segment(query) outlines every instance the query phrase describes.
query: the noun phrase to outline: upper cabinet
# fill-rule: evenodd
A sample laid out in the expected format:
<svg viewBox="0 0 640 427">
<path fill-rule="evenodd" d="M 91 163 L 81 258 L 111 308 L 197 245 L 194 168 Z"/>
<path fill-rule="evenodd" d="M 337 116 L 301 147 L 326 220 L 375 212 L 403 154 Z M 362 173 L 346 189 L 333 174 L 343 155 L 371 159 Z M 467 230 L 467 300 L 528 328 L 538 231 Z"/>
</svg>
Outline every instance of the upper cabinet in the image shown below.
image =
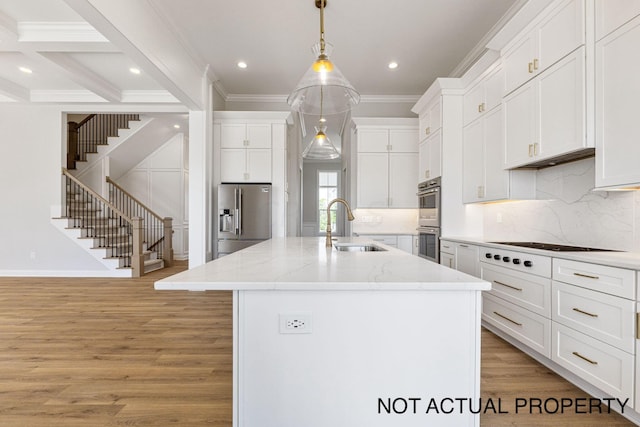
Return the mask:
<svg viewBox="0 0 640 427">
<path fill-rule="evenodd" d="M 636 0 L 595 0 L 595 26 L 596 40 L 598 41 L 640 14 L 640 1 Z"/>
<path fill-rule="evenodd" d="M 267 123 L 220 123 L 221 141 L 221 148 L 256 148 L 271 149 L 271 125 Z"/>
<path fill-rule="evenodd" d="M 354 119 L 356 126 L 356 147 L 357 153 L 356 160 L 356 204 L 358 208 L 417 208 L 416 185 L 415 178 L 417 174 L 418 162 L 417 150 L 418 138 L 417 121 L 413 119 Z"/>
<path fill-rule="evenodd" d="M 505 90 L 503 66 L 499 63 L 490 69 L 490 71 L 474 84 L 465 92 L 463 104 L 464 125 L 468 124 L 500 104 Z"/>
<path fill-rule="evenodd" d="M 621 26 L 596 43 L 596 69 L 595 73 L 596 87 L 595 107 L 596 113 L 595 125 L 596 133 L 596 187 L 640 187 L 640 168 L 637 163 L 640 158 L 640 145 L 637 137 L 640 114 L 640 105 L 637 98 L 640 93 L 640 56 L 637 51 L 640 44 L 640 15 Z M 625 10 L 631 11 L 625 18 L 638 11 L 629 4 L 639 5 L 639 0 L 628 2 L 607 0 L 598 2 L 601 13 L 596 15 L 596 27 L 607 27 L 611 25 L 614 5 L 626 5 Z"/>
<path fill-rule="evenodd" d="M 567 1 L 556 2 L 528 26 L 522 33 L 506 46 L 502 53 L 505 76 L 505 92 L 509 93 L 548 68 L 584 43 L 585 35 L 585 25 L 584 0 L 565 0 Z"/>
<path fill-rule="evenodd" d="M 505 156 L 504 160 L 505 168 L 513 168 L 523 166 L 540 166 L 553 164 L 559 157 L 582 151 L 593 143 L 587 139 L 586 130 L 585 72 L 585 48 L 582 47 L 549 68 L 536 78 L 528 82 L 504 98 Z"/>
<path fill-rule="evenodd" d="M 418 150 L 418 183 L 441 176 L 441 161 L 442 139 L 442 130 L 438 129 L 421 142 L 420 142 Z"/>
<path fill-rule="evenodd" d="M 441 128 L 442 122 L 442 106 L 440 97 L 435 97 L 424 109 L 424 110 L 419 116 L 420 141 L 423 141 L 433 135 Z"/>
</svg>

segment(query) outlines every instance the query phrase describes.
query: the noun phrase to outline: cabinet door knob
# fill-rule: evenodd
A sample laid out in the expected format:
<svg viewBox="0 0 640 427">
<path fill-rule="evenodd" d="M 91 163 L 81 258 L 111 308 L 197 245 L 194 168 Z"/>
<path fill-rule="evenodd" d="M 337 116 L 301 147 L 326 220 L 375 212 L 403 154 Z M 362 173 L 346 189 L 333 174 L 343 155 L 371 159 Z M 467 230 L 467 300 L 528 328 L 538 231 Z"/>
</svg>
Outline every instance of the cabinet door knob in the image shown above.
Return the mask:
<svg viewBox="0 0 640 427">
<path fill-rule="evenodd" d="M 534 156 L 537 156 L 538 154 L 538 148 L 539 144 L 534 142 L 533 147 Z"/>
<path fill-rule="evenodd" d="M 533 66 L 534 70 L 538 70 L 538 68 L 539 62 L 537 58 L 536 57 L 533 61 Z"/>
<path fill-rule="evenodd" d="M 430 133 L 430 127 L 427 127 L 425 130 L 426 135 L 429 135 Z"/>
<path fill-rule="evenodd" d="M 479 104 L 478 107 L 478 111 L 479 113 L 482 112 L 482 104 Z"/>
<path fill-rule="evenodd" d="M 529 157 L 533 157 L 532 152 L 533 146 L 534 145 L 530 144 L 528 146 L 528 155 Z"/>
<path fill-rule="evenodd" d="M 533 73 L 533 64 L 534 63 L 530 62 L 528 64 L 528 71 L 529 73 Z"/>
</svg>

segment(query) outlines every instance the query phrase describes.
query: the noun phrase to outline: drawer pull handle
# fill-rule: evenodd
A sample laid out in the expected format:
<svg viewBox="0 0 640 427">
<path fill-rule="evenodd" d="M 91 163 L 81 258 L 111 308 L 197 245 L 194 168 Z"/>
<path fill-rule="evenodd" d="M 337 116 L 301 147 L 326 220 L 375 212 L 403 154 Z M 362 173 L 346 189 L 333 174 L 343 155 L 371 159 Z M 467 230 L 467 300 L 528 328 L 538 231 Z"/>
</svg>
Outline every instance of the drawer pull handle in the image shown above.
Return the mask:
<svg viewBox="0 0 640 427">
<path fill-rule="evenodd" d="M 577 308 L 573 308 L 572 310 L 585 315 L 596 318 L 599 316 L 596 314 L 591 313 L 581 310 Z"/>
<path fill-rule="evenodd" d="M 468 248 L 468 245 L 462 244 L 460 244 L 460 247 L 467 248 Z"/>
<path fill-rule="evenodd" d="M 575 351 L 571 353 L 572 354 L 584 360 L 593 365 L 598 365 L 598 362 L 592 360 L 582 355 Z"/>
<path fill-rule="evenodd" d="M 518 291 L 522 291 L 522 288 L 518 288 L 501 282 L 494 280 L 493 282 L 499 285 L 501 285 Z"/>
<path fill-rule="evenodd" d="M 596 279 L 596 280 L 600 278 L 597 276 L 589 275 L 575 272 L 573 273 L 576 277 L 577 276 L 585 278 Z"/>
<path fill-rule="evenodd" d="M 493 313 L 498 316 L 518 326 L 522 326 L 522 323 L 517 322 L 495 311 Z"/>
</svg>

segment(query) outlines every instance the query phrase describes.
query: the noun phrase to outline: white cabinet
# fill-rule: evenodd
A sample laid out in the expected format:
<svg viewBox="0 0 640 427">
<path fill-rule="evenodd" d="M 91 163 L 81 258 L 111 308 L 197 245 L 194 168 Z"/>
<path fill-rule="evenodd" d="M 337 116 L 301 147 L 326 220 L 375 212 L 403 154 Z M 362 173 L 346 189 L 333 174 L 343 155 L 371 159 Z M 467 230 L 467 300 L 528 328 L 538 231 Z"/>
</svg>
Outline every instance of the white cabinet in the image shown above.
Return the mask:
<svg viewBox="0 0 640 427">
<path fill-rule="evenodd" d="M 457 270 L 476 277 L 479 277 L 479 249 L 477 246 L 464 243 L 454 242 L 445 240 L 441 240 L 440 245 L 440 264 Z"/>
<path fill-rule="evenodd" d="M 254 148 L 271 149 L 271 125 L 263 123 L 220 123 L 221 141 L 221 148 Z"/>
<path fill-rule="evenodd" d="M 428 138 L 441 128 L 442 122 L 442 106 L 441 97 L 438 96 L 431 100 L 419 117 L 419 140 L 422 141 Z"/>
<path fill-rule="evenodd" d="M 221 182 L 272 182 L 272 161 L 271 157 L 272 151 L 271 124 L 265 123 L 220 123 L 219 133 L 220 143 L 220 166 Z"/>
<path fill-rule="evenodd" d="M 596 40 L 599 40 L 624 24 L 640 14 L 640 2 L 636 0 L 595 0 L 595 24 Z"/>
<path fill-rule="evenodd" d="M 547 9 L 502 51 L 504 63 L 505 81 L 505 93 L 509 93 L 540 73 L 584 43 L 585 22 L 584 7 L 584 0 L 568 0 L 560 2 L 555 2 Z"/>
<path fill-rule="evenodd" d="M 416 127 L 406 128 L 392 128 L 357 126 L 357 176 L 356 180 L 358 208 L 417 208 L 416 185 L 415 178 L 418 170 L 417 131 Z"/>
<path fill-rule="evenodd" d="M 531 170 L 515 170 L 511 171 L 503 169 L 503 163 L 499 153 L 504 152 L 503 123 L 502 107 L 497 107 L 465 127 L 463 131 L 463 202 L 468 203 L 494 201 L 508 199 L 530 199 L 535 198 L 535 172 Z"/>
<path fill-rule="evenodd" d="M 398 235 L 397 238 L 397 248 L 406 252 L 413 254 L 414 249 L 414 237 L 416 236 L 408 235 Z"/>
<path fill-rule="evenodd" d="M 456 243 L 456 269 L 463 272 L 476 277 L 479 277 L 479 251 L 478 246 L 460 243 Z"/>
<path fill-rule="evenodd" d="M 637 187 L 640 183 L 640 168 L 637 163 L 640 158 L 640 144 L 638 144 L 638 122 L 640 115 L 640 104 L 637 97 L 640 92 L 640 57 L 637 53 L 640 45 L 640 16 L 636 18 L 614 31 L 596 44 L 596 70 L 595 74 L 596 84 L 596 118 L 595 122 L 596 132 L 596 187 L 605 187 L 626 186 Z"/>
<path fill-rule="evenodd" d="M 485 75 L 481 76 L 480 80 L 471 86 L 465 93 L 463 103 L 463 107 L 464 125 L 467 125 L 500 104 L 504 93 L 504 75 L 502 67 L 500 63 L 488 69 Z"/>
<path fill-rule="evenodd" d="M 584 46 L 560 61 L 533 80 L 524 85 L 504 98 L 505 160 L 505 168 L 513 168 L 523 166 L 539 166 L 548 164 L 545 160 L 582 150 L 592 145 L 586 136 L 585 69 L 585 51 Z"/>
<path fill-rule="evenodd" d="M 622 399 L 630 398 L 629 407 L 633 404 L 633 383 L 636 317 L 635 310 L 636 286 L 636 272 L 621 268 L 553 258 L 553 286 L 552 304 L 553 344 L 552 360 L 610 395 Z"/>
<path fill-rule="evenodd" d="M 441 166 L 442 136 L 441 129 L 439 129 L 434 132 L 426 139 L 419 143 L 418 178 L 418 183 L 441 176 Z"/>
</svg>

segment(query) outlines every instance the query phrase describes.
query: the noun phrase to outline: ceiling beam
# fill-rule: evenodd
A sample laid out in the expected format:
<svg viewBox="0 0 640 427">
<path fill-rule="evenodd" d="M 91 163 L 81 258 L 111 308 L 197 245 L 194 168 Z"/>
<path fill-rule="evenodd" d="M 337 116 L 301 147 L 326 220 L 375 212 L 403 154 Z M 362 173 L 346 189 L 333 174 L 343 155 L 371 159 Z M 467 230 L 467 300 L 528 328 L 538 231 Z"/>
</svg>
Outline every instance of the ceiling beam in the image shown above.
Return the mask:
<svg viewBox="0 0 640 427">
<path fill-rule="evenodd" d="M 205 95 L 202 89 L 207 67 L 196 58 L 176 34 L 171 25 L 158 9 L 148 1 L 112 0 L 63 0 L 75 11 L 130 58 L 150 76 L 182 103 L 192 110 L 202 110 L 205 105 Z"/>
<path fill-rule="evenodd" d="M 23 102 L 30 102 L 30 93 L 29 89 L 10 81 L 0 77 L 0 94 L 10 98 L 16 101 Z"/>
<path fill-rule="evenodd" d="M 68 78 L 86 89 L 94 93 L 107 101 L 117 103 L 121 102 L 122 94 L 120 90 L 109 82 L 94 72 L 78 62 L 68 55 L 64 53 L 44 52 L 37 53 L 59 67 L 60 71 L 66 74 Z"/>
</svg>

